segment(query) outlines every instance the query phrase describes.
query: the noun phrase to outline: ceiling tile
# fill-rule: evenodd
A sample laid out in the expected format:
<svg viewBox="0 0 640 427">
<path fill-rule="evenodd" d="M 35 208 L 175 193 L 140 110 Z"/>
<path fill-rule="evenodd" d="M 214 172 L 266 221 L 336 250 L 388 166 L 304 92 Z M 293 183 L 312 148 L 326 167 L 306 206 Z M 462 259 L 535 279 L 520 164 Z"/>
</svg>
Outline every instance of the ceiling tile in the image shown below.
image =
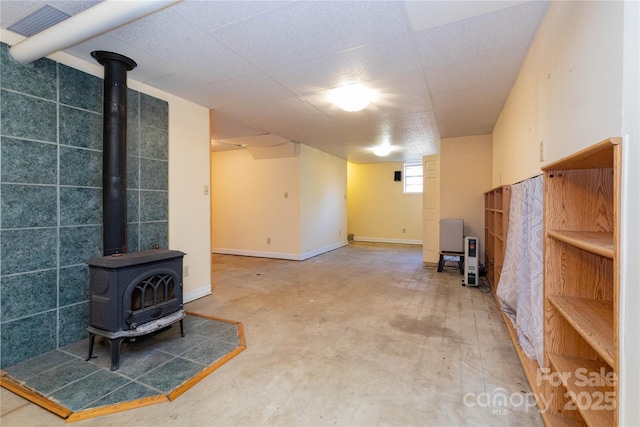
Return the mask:
<svg viewBox="0 0 640 427">
<path fill-rule="evenodd" d="M 182 93 L 186 96 L 209 108 L 222 110 L 236 106 L 242 107 L 242 106 L 274 100 L 289 98 L 296 96 L 292 92 L 270 77 L 263 73 L 260 73 L 229 80 L 213 83 L 183 91 Z"/>
<path fill-rule="evenodd" d="M 487 103 L 491 100 L 496 99 L 503 103 L 512 88 L 507 82 L 498 82 L 496 83 L 466 88 L 441 91 L 434 91 L 432 94 L 433 105 L 436 110 L 447 109 L 473 105 L 475 106 Z"/>
<path fill-rule="evenodd" d="M 195 26 L 186 18 L 169 8 L 143 18 L 138 22 L 126 25 L 115 30 L 111 33 L 130 44 L 171 63 L 208 82 L 216 82 L 254 73 L 260 70 L 199 28 Z"/>
<path fill-rule="evenodd" d="M 439 126 L 441 138 L 453 138 L 457 137 L 481 135 L 491 134 L 493 130 L 493 125 L 480 125 L 471 121 L 464 121 L 463 118 L 459 118 L 462 119 L 454 123 L 444 122 L 439 122 Z"/>
<path fill-rule="evenodd" d="M 425 72 L 430 90 L 433 93 L 446 91 L 457 90 L 491 84 L 503 83 L 510 87 L 517 77 L 522 62 L 524 58 L 524 52 L 517 56 L 515 55 L 511 56 L 503 55 L 483 58 L 453 65 L 427 69 Z"/>
<path fill-rule="evenodd" d="M 384 1 L 380 2 L 340 1 L 336 2 L 308 1 L 299 1 L 238 22 L 219 29 L 212 33 L 229 47 L 263 69 L 270 69 L 305 61 L 335 52 L 369 43 L 408 35 L 405 14 L 401 2 Z"/>
<path fill-rule="evenodd" d="M 194 87 L 200 87 L 209 83 L 190 73 L 182 71 L 178 71 L 176 72 L 162 75 L 157 77 L 146 79 L 145 83 L 151 86 L 179 95 L 182 91 L 189 90 Z"/>
<path fill-rule="evenodd" d="M 268 71 L 270 75 L 277 79 L 297 93 L 302 94 L 335 87 L 372 80 L 391 74 L 404 73 L 414 70 L 421 70 L 421 63 L 415 53 L 415 49 L 410 38 L 406 37 L 402 37 L 357 47 L 333 53 L 307 61 L 277 68 Z"/>
<path fill-rule="evenodd" d="M 219 1 L 183 0 L 171 6 L 64 51 L 96 66 L 89 53 L 94 50 L 108 50 L 132 57 L 138 64 L 128 77 L 216 111 L 215 131 L 227 138 L 254 135 L 267 132 L 298 141 L 340 157 L 359 162 L 401 161 L 437 152 L 439 136 L 446 137 L 489 133 L 518 74 L 532 37 L 549 2 L 477 1 Z M 362 82 L 379 92 L 378 100 L 357 114 L 342 112 L 326 98 L 329 90 L 347 82 Z M 41 5 L 45 1 L 0 1 L 0 21 L 4 28 Z M 371 147 L 387 137 L 400 148 L 385 159 L 372 156 Z M 70 14 L 77 13 L 98 2 L 66 0 L 50 3 Z"/>
<path fill-rule="evenodd" d="M 263 134 L 268 132 L 266 130 L 248 126 L 240 122 L 236 119 L 216 110 L 211 110 L 211 135 L 212 139 L 222 139 L 229 138 L 250 136 Z"/>
<path fill-rule="evenodd" d="M 112 30 L 110 34 L 128 42 L 137 47 L 144 50 L 155 53 L 168 41 L 175 38 L 180 38 L 194 30 L 201 32 L 201 30 L 194 28 L 188 20 L 174 12 L 172 8 L 169 7 Z"/>
<path fill-rule="evenodd" d="M 258 1 L 182 1 L 173 8 L 175 12 L 180 14 L 205 31 L 210 32 L 220 27 L 223 27 L 248 18 L 260 13 L 286 5 L 288 1 L 270 1 L 266 0 Z"/>
<path fill-rule="evenodd" d="M 486 125 L 495 123 L 495 121 L 502 107 L 502 103 L 496 100 L 493 102 L 484 104 L 477 106 L 465 106 L 449 109 L 437 110 L 436 115 L 439 122 L 451 123 L 460 122 L 474 123 L 484 127 Z"/>
<path fill-rule="evenodd" d="M 470 18 L 521 4 L 527 0 L 522 0 L 510 1 L 506 0 L 492 1 L 479 1 L 475 0 L 471 1 L 458 0 L 454 1 L 442 1 L 432 0 L 430 1 L 408 1 L 404 2 L 412 29 L 413 31 L 417 32 Z"/>
<path fill-rule="evenodd" d="M 108 33 L 74 46 L 66 51 L 70 54 L 93 64 L 98 64 L 91 56 L 91 52 L 97 50 L 106 50 L 116 52 L 132 59 L 139 65 L 127 74 L 132 78 L 140 82 L 145 82 L 163 75 L 177 72 L 182 70 L 180 68 L 173 65 L 161 58 L 139 49 L 124 41 Z"/>
<path fill-rule="evenodd" d="M 531 40 L 530 36 L 537 27 L 542 15 L 546 11 L 547 3 L 532 1 L 513 7 L 431 29 L 416 34 L 416 41 L 419 47 L 424 62 L 427 67 L 436 67 L 464 62 L 488 56 L 503 55 L 509 55 L 513 52 L 518 53 L 526 50 Z"/>
</svg>

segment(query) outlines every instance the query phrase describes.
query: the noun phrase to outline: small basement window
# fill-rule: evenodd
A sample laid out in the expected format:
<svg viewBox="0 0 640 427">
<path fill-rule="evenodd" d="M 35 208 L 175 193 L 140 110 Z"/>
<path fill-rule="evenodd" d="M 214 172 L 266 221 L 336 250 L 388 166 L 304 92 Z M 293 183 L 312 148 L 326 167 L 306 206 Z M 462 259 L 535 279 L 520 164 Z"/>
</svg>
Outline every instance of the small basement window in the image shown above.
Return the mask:
<svg viewBox="0 0 640 427">
<path fill-rule="evenodd" d="M 408 194 L 423 193 L 423 169 L 422 160 L 416 161 L 408 161 L 404 163 L 404 193 Z"/>
</svg>

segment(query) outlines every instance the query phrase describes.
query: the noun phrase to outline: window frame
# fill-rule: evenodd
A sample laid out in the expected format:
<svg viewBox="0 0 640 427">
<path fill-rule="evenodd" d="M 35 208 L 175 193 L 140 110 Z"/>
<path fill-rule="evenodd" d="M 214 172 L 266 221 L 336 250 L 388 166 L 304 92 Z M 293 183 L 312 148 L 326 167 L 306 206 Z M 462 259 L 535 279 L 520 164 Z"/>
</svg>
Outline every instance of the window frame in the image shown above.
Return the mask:
<svg viewBox="0 0 640 427">
<path fill-rule="evenodd" d="M 424 190 L 423 185 L 423 178 L 424 174 L 422 160 L 414 160 L 412 161 L 405 161 L 403 165 L 403 172 L 404 176 L 403 183 L 403 194 L 410 195 L 418 194 L 422 194 Z M 420 181 L 419 187 L 419 191 L 415 190 L 409 190 L 408 192 L 407 186 L 408 178 L 416 178 L 419 177 Z M 413 187 L 418 186 L 416 183 L 408 184 Z M 416 168 L 421 172 L 418 174 L 415 173 Z M 409 169 L 410 173 L 406 173 Z"/>
</svg>

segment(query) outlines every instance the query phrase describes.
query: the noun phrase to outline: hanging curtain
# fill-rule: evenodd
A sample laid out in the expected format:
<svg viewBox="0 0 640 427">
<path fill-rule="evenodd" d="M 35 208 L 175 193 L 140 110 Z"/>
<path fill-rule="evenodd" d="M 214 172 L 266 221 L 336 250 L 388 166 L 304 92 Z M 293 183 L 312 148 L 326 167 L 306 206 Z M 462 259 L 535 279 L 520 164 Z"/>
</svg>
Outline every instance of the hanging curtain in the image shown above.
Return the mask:
<svg viewBox="0 0 640 427">
<path fill-rule="evenodd" d="M 543 183 L 542 176 L 538 176 L 511 186 L 511 195 L 508 232 L 503 268 L 497 290 L 497 294 L 501 307 L 512 321 L 516 329 L 519 342 L 524 352 L 529 358 L 537 360 L 540 366 L 543 366 Z"/>
</svg>

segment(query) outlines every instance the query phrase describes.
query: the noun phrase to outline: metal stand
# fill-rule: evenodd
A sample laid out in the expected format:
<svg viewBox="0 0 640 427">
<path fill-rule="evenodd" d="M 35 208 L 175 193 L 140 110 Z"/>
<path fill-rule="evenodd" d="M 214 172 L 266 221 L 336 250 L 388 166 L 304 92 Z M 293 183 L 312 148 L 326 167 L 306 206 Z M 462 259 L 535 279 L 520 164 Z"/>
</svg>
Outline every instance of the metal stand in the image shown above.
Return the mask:
<svg viewBox="0 0 640 427">
<path fill-rule="evenodd" d="M 460 271 L 460 274 L 464 274 L 464 253 L 458 252 L 441 252 L 439 258 L 438 266 L 437 268 L 437 272 L 442 272 L 444 265 L 445 261 L 444 257 L 447 256 L 458 257 L 458 267 Z"/>
</svg>

